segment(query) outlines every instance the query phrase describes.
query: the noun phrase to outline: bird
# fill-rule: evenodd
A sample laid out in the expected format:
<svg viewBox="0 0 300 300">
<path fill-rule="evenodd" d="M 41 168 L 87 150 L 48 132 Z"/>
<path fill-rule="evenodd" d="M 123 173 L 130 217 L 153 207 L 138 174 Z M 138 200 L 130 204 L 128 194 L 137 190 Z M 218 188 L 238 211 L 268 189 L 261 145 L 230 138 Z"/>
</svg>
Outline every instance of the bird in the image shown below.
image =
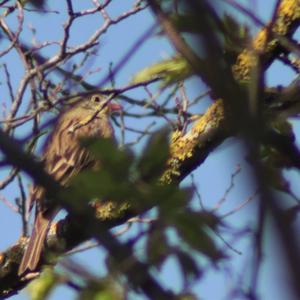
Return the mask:
<svg viewBox="0 0 300 300">
<path fill-rule="evenodd" d="M 84 98 L 80 98 L 70 107 L 62 111 L 54 125 L 53 129 L 46 141 L 42 151 L 42 161 L 45 171 L 63 186 L 67 186 L 71 179 L 82 170 L 99 165 L 99 161 L 96 160 L 87 149 L 82 147 L 79 139 L 89 137 L 115 139 L 114 135 L 114 131 L 110 121 L 110 114 L 116 112 L 120 112 L 122 109 L 121 105 L 114 101 L 110 101 L 105 97 L 99 94 L 95 94 Z M 38 185 L 33 185 L 29 194 L 29 209 L 31 210 L 34 204 L 36 207 L 34 224 L 31 236 L 22 258 L 18 271 L 19 276 L 26 273 L 35 271 L 39 263 L 44 245 L 51 222 L 60 209 L 48 204 L 52 202 L 45 198 L 45 189 Z"/>
</svg>

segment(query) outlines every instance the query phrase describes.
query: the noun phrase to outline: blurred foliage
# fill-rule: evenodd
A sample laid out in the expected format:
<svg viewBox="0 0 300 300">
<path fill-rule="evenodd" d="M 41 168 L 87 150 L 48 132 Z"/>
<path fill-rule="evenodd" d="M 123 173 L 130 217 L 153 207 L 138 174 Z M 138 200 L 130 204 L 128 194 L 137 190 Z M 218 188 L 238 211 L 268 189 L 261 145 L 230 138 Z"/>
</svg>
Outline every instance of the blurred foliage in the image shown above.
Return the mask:
<svg viewBox="0 0 300 300">
<path fill-rule="evenodd" d="M 199 29 L 197 25 L 199 24 L 199 21 L 197 17 L 193 14 L 185 13 L 187 14 L 174 14 L 170 16 L 170 19 L 172 22 L 180 32 L 198 33 L 199 31 Z"/>
<path fill-rule="evenodd" d="M 97 279 L 93 276 L 84 272 L 80 274 L 80 269 L 76 270 L 77 275 L 76 278 L 67 274 L 69 273 L 63 272 L 58 272 L 49 268 L 45 268 L 41 274 L 38 278 L 31 282 L 28 287 L 28 291 L 32 300 L 42 300 L 46 299 L 50 296 L 52 291 L 60 284 L 67 284 L 74 288 L 78 291 L 78 299 L 87 300 L 99 300 L 124 299 L 124 291 L 121 285 L 117 283 L 117 281 L 109 276 Z M 77 284 L 76 281 L 81 281 L 80 285 Z"/>
<path fill-rule="evenodd" d="M 284 119 L 281 119 L 277 120 L 271 120 L 270 124 L 274 130 L 283 136 L 287 137 L 289 139 L 293 142 L 295 141 L 295 134 L 293 130 L 293 128 L 289 120 Z"/>
<path fill-rule="evenodd" d="M 20 2 L 22 6 L 24 6 L 28 4 L 29 4 L 39 9 L 41 9 L 45 8 L 47 1 L 48 0 L 19 0 L 19 2 Z"/>
<path fill-rule="evenodd" d="M 168 194 L 173 192 L 175 188 L 170 186 L 165 187 L 158 184 L 158 178 L 162 173 L 165 167 L 168 156 L 168 142 L 166 130 L 159 130 L 150 138 L 140 156 L 134 156 L 132 152 L 128 150 L 119 150 L 111 140 L 87 139 L 82 142 L 100 163 L 99 169 L 95 170 L 87 170 L 82 172 L 72 180 L 72 184 L 75 190 L 89 198 L 122 200 L 127 199 L 136 199 L 136 201 L 132 200 L 138 207 L 140 203 L 150 203 L 161 193 Z"/>
<path fill-rule="evenodd" d="M 228 38 L 233 41 L 236 41 L 235 44 L 239 44 L 242 46 L 246 47 L 251 40 L 251 36 L 250 34 L 249 29 L 246 24 L 242 24 L 235 19 L 235 17 L 227 13 L 225 13 L 222 19 L 224 27 L 226 31 L 226 33 L 230 36 L 225 36 Z"/>
<path fill-rule="evenodd" d="M 116 283 L 117 282 L 107 278 L 108 279 L 104 279 L 96 281 L 90 281 L 82 290 L 78 295 L 78 300 L 109 300 L 113 299 L 116 300 L 120 300 L 124 299 L 124 294 L 121 288 L 121 286 L 116 284 Z"/>
<path fill-rule="evenodd" d="M 224 41 L 224 47 L 226 56 L 231 56 L 232 60 L 232 63 L 235 63 L 238 54 L 244 49 L 249 46 L 250 41 L 251 43 L 251 38 L 248 27 L 246 25 L 242 25 L 232 16 L 228 14 L 225 14 L 222 19 L 222 29 Z"/>
<path fill-rule="evenodd" d="M 141 178 L 145 181 L 152 182 L 158 179 L 162 174 L 166 167 L 167 160 L 169 157 L 169 142 L 167 136 L 168 133 L 166 129 L 160 129 L 157 133 L 153 134 L 149 140 L 148 144 L 145 146 L 141 156 L 139 158 L 137 164 L 137 169 L 140 173 Z"/>
<path fill-rule="evenodd" d="M 44 8 L 46 6 L 47 0 L 29 0 L 30 4 L 31 4 L 36 7 L 40 8 Z"/>
<path fill-rule="evenodd" d="M 192 199 L 194 191 L 191 187 L 181 188 L 174 184 L 164 185 L 160 184 L 158 180 L 165 168 L 168 156 L 168 132 L 162 128 L 151 136 L 140 155 L 134 155 L 131 151 L 117 149 L 113 142 L 106 140 L 92 139 L 84 140 L 83 143 L 101 163 L 101 167 L 97 170 L 80 172 L 72 181 L 72 187 L 77 193 L 81 193 L 84 199 L 98 199 L 100 205 L 104 198 L 112 202 L 127 202 L 131 207 L 136 208 L 140 211 L 145 211 L 156 206 L 157 218 L 148 224 L 146 232 L 146 241 L 144 257 L 148 264 L 158 269 L 162 267 L 168 257 L 173 254 L 177 259 L 182 270 L 184 280 L 187 284 L 200 277 L 202 273 L 202 269 L 194 254 L 197 253 L 215 262 L 224 257 L 215 244 L 211 229 L 215 230 L 219 223 L 219 219 L 211 213 L 195 211 L 187 208 Z M 99 299 L 96 297 L 105 297 L 110 294 L 110 290 L 84 291 L 85 299 Z M 180 244 L 174 246 L 168 235 L 169 229 L 174 229 Z M 126 268 L 122 271 L 122 267 L 110 263 L 109 267 L 112 273 L 118 268 L 118 272 L 123 271 L 126 276 Z M 135 243 L 129 243 L 133 254 Z"/>
<path fill-rule="evenodd" d="M 60 276 L 55 273 L 51 268 L 44 268 L 44 270 L 41 275 L 36 280 L 32 281 L 28 287 L 28 291 L 32 300 L 43 300 L 48 298 L 53 290 L 60 281 Z"/>
</svg>

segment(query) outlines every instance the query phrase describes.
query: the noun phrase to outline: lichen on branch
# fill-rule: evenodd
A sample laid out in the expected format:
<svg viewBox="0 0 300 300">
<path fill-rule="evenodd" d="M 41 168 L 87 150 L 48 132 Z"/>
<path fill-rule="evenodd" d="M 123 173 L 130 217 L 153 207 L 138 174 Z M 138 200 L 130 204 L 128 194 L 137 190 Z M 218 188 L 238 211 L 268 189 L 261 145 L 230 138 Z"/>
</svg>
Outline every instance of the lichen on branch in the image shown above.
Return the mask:
<svg viewBox="0 0 300 300">
<path fill-rule="evenodd" d="M 235 78 L 239 81 L 250 81 L 251 70 L 257 65 L 258 54 L 263 56 L 265 58 L 265 62 L 267 66 L 271 63 L 277 54 L 277 50 L 282 44 L 281 38 L 288 38 L 294 33 L 298 26 L 300 19 L 300 0 L 283 0 L 279 5 L 276 13 L 275 18 L 272 22 L 261 29 L 253 40 L 249 48 L 250 49 L 245 49 L 239 54 L 236 62 L 232 68 Z"/>
<path fill-rule="evenodd" d="M 183 165 L 188 161 L 198 161 L 199 164 L 202 160 L 195 160 L 195 156 L 201 157 L 204 153 L 200 151 L 212 137 L 208 139 L 203 139 L 208 133 L 217 131 L 225 133 L 226 129 L 225 120 L 225 113 L 223 103 L 221 100 L 217 100 L 210 106 L 203 116 L 200 116 L 198 120 L 195 122 L 190 131 L 188 131 L 183 137 L 179 131 L 173 131 L 170 147 L 170 157 L 167 168 L 162 177 L 160 182 L 167 184 L 171 183 L 175 178 L 179 178 L 183 176 L 183 173 L 187 174 L 187 169 L 183 170 Z M 188 166 L 193 169 L 198 165 Z"/>
</svg>

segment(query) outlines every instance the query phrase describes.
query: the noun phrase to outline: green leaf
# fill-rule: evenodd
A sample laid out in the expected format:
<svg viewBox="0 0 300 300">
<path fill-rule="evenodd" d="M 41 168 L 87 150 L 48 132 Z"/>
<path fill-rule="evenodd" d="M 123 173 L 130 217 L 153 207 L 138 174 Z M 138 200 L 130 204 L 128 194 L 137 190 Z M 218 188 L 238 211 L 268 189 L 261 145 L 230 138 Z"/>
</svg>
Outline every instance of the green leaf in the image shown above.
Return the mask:
<svg viewBox="0 0 300 300">
<path fill-rule="evenodd" d="M 138 83 L 157 78 L 163 78 L 162 86 L 165 87 L 171 84 L 184 80 L 192 75 L 192 69 L 188 62 L 183 57 L 179 56 L 172 57 L 174 58 L 161 61 L 151 66 L 144 69 L 135 75 L 131 82 L 135 84 Z"/>
<path fill-rule="evenodd" d="M 27 4 L 30 4 L 35 7 L 41 9 L 45 8 L 46 2 L 48 1 L 44 0 L 19 0 L 19 1 L 23 7 Z"/>
<path fill-rule="evenodd" d="M 194 14 L 186 14 L 182 15 L 178 14 L 175 14 L 170 17 L 170 18 L 173 23 L 179 31 L 183 32 L 196 33 L 200 33 L 201 28 L 199 28 L 199 17 Z"/>
<path fill-rule="evenodd" d="M 44 300 L 48 298 L 51 292 L 56 286 L 59 281 L 59 277 L 56 273 L 55 274 L 51 268 L 45 268 L 40 277 L 39 276 L 36 280 L 32 281 L 28 287 L 28 290 L 32 300 Z"/>
<path fill-rule="evenodd" d="M 295 136 L 292 125 L 291 125 L 289 121 L 282 119 L 277 119 L 271 122 L 272 129 L 273 128 L 278 132 L 284 136 L 288 138 L 292 141 L 296 140 L 295 139 Z"/>
<path fill-rule="evenodd" d="M 117 200 L 125 200 L 129 199 L 135 195 L 135 189 L 129 181 L 124 180 L 116 179 L 112 171 L 110 172 L 104 169 L 97 171 L 90 171 L 92 170 L 83 171 L 71 180 L 72 188 L 71 190 L 78 195 L 82 195 L 81 198 L 86 201 L 89 201 L 95 199 L 104 200 L 102 199 Z"/>
<path fill-rule="evenodd" d="M 108 171 L 111 175 L 113 177 L 120 180 L 129 177 L 129 173 L 130 167 L 133 162 L 133 154 L 128 149 L 124 150 L 119 150 L 115 142 L 109 139 L 89 138 L 82 140 L 82 145 L 88 149 L 89 149 L 96 159 L 100 161 L 99 169 Z"/>
<path fill-rule="evenodd" d="M 189 211 L 184 212 L 175 216 L 173 225 L 176 229 L 180 237 L 193 249 L 200 252 L 213 260 L 218 260 L 224 257 L 222 253 L 218 250 L 212 238 L 209 233 L 209 227 L 215 227 L 218 221 L 216 217 L 211 214 L 205 213 L 200 213 Z"/>
<path fill-rule="evenodd" d="M 223 18 L 223 24 L 225 32 L 224 31 L 225 44 L 225 48 L 233 50 L 235 50 L 235 52 L 239 52 L 246 47 L 251 39 L 251 38 L 248 27 L 245 25 L 241 24 L 232 16 L 228 14 L 224 14 L 226 15 Z"/>
<path fill-rule="evenodd" d="M 78 296 L 78 299 L 83 300 L 112 300 L 110 299 L 119 300 L 124 299 L 124 297 L 122 289 L 120 285 L 115 281 L 114 282 L 112 278 L 107 278 L 97 281 L 90 281 L 87 285 L 80 293 Z"/>
<path fill-rule="evenodd" d="M 197 295 L 197 296 L 192 293 L 188 292 L 187 293 L 183 293 L 179 295 L 178 295 L 177 299 L 180 300 L 200 300 L 199 295 Z"/>
<path fill-rule="evenodd" d="M 231 16 L 227 14 L 223 18 L 223 23 L 221 23 L 222 27 L 223 34 L 222 36 L 224 40 L 224 57 L 228 64 L 232 64 L 236 63 L 237 56 L 243 51 L 243 49 L 247 48 L 251 39 L 248 27 L 244 25 L 242 25 Z"/>
<path fill-rule="evenodd" d="M 188 285 L 190 280 L 192 280 L 199 279 L 202 274 L 202 272 L 199 267 L 198 264 L 195 259 L 192 255 L 191 253 L 187 253 L 178 249 L 176 251 L 176 255 L 179 262 L 183 275 L 184 280 L 186 281 L 185 283 L 186 287 Z"/>
<path fill-rule="evenodd" d="M 150 233 L 147 241 L 146 248 L 148 263 L 149 263 L 154 266 L 159 267 L 160 267 L 167 257 L 170 252 L 170 247 L 169 247 L 165 233 L 162 227 L 163 225 L 158 223 Z M 160 225 L 160 228 L 156 227 Z"/>
<path fill-rule="evenodd" d="M 183 188 L 180 189 L 177 185 L 172 184 L 161 186 L 153 191 L 153 197 L 158 197 L 160 200 L 159 205 L 159 209 L 160 217 L 165 220 L 171 223 L 176 219 L 176 216 L 186 210 L 186 208 L 191 199 L 193 195 L 194 189 L 189 187 Z"/>
<path fill-rule="evenodd" d="M 147 181 L 158 180 L 162 174 L 166 167 L 166 163 L 169 156 L 169 147 L 168 136 L 168 132 L 165 128 L 159 130 L 152 135 L 147 144 L 142 151 L 142 155 L 139 160 L 137 164 L 137 168 L 142 180 Z"/>
<path fill-rule="evenodd" d="M 137 206 L 140 202 L 143 207 L 152 207 L 158 205 L 159 207 L 159 212 L 162 218 L 167 218 L 171 214 L 178 213 L 178 210 L 182 210 L 182 208 L 186 206 L 187 200 L 187 196 L 184 190 L 180 190 L 177 185 L 160 185 L 155 182 L 151 184 L 140 183 L 137 187 L 136 199 L 138 200 Z"/>
</svg>

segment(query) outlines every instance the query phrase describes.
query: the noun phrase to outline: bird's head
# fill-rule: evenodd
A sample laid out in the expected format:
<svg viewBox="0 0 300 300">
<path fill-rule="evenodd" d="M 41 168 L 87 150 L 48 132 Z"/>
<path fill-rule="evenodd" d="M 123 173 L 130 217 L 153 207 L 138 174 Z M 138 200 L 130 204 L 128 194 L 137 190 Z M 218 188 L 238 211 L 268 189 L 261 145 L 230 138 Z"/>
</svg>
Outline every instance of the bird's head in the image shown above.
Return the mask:
<svg viewBox="0 0 300 300">
<path fill-rule="evenodd" d="M 122 110 L 122 106 L 116 102 L 111 100 L 103 95 L 95 94 L 82 101 L 79 104 L 81 107 L 93 112 L 99 111 L 99 114 L 105 114 L 120 113 Z"/>
<path fill-rule="evenodd" d="M 89 96 L 81 97 L 76 97 L 71 100 L 68 104 L 67 108 L 62 112 L 63 119 L 78 118 L 84 118 L 90 116 L 96 115 L 98 118 L 105 117 L 111 114 L 116 113 L 120 113 L 122 110 L 122 106 L 116 102 L 112 100 L 106 96 L 98 94 L 94 94 Z"/>
</svg>

